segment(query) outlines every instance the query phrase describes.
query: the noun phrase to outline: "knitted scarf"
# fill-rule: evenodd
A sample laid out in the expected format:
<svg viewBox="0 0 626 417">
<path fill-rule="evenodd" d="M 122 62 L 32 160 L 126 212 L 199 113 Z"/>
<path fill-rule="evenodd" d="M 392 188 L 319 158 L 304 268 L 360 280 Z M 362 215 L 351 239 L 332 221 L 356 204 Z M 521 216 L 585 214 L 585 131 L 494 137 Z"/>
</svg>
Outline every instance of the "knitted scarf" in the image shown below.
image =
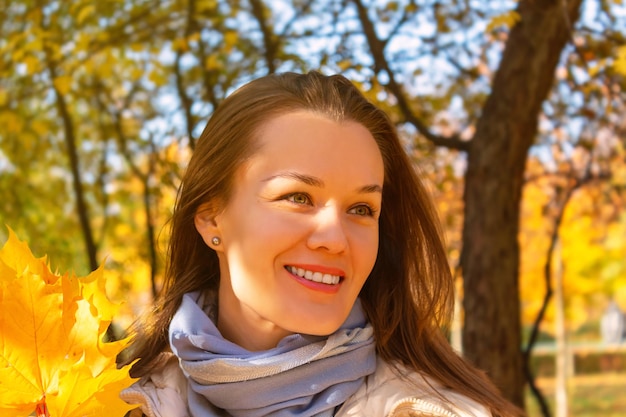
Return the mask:
<svg viewBox="0 0 626 417">
<path fill-rule="evenodd" d="M 231 416 L 236 417 L 257 417 L 269 415 L 280 417 L 321 417 L 332 416 L 335 409 L 356 392 L 366 376 L 374 372 L 376 363 L 373 329 L 366 321 L 359 299 L 345 322 L 335 333 L 327 337 L 322 337 L 294 334 L 282 339 L 274 349 L 257 352 L 249 351 L 224 339 L 213 322 L 202 308 L 202 297 L 198 292 L 186 294 L 171 323 L 169 333 L 171 347 L 188 381 L 188 408 L 193 417 Z"/>
</svg>

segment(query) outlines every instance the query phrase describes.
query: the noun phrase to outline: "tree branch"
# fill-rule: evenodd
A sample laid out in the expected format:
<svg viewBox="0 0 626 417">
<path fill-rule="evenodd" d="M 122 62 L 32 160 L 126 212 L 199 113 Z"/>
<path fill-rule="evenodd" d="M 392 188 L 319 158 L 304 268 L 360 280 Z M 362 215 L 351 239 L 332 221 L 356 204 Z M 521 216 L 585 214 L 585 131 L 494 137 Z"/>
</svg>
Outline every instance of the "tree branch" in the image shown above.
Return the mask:
<svg viewBox="0 0 626 417">
<path fill-rule="evenodd" d="M 435 145 L 465 151 L 469 150 L 471 142 L 462 140 L 458 134 L 453 135 L 448 137 L 434 134 L 413 111 L 405 94 L 402 87 L 395 80 L 394 73 L 389 64 L 385 56 L 384 51 L 385 43 L 378 38 L 374 26 L 367 13 L 367 8 L 363 5 L 362 0 L 352 0 L 357 8 L 358 15 L 374 61 L 374 72 L 377 74 L 382 71 L 386 73 L 389 80 L 385 87 L 395 96 L 398 106 L 406 121 L 411 124 L 425 137 Z"/>
<path fill-rule="evenodd" d="M 264 55 L 268 71 L 271 74 L 276 72 L 276 66 L 278 46 L 278 41 L 267 22 L 266 15 L 266 11 L 263 3 L 259 0 L 249 0 L 252 7 L 252 13 L 258 24 L 262 34 L 264 49 Z"/>
</svg>

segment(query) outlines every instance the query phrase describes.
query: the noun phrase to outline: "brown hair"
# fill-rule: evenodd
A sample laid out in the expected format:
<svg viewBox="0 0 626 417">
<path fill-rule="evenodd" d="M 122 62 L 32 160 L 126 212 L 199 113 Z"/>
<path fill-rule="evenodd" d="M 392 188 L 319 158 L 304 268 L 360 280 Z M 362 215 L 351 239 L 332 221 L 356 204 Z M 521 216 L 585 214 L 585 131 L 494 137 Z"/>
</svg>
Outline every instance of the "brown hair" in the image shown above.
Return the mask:
<svg viewBox="0 0 626 417">
<path fill-rule="evenodd" d="M 209 202 L 221 206 L 229 200 L 236 170 L 253 151 L 254 138 L 262 124 L 279 115 L 298 110 L 308 110 L 338 121 L 349 120 L 358 122 L 368 129 L 376 141 L 383 157 L 385 173 L 379 230 L 380 240 L 376 263 L 361 292 L 360 297 L 369 320 L 374 326 L 378 356 L 390 362 L 397 361 L 430 376 L 445 386 L 469 397 L 489 408 L 495 416 L 519 415 L 514 407 L 502 398 L 489 380 L 455 353 L 445 338 L 442 328 L 451 319 L 453 299 L 453 281 L 447 259 L 438 220 L 429 196 L 401 144 L 394 126 L 385 113 L 365 99 L 355 86 L 342 75 L 326 76 L 316 72 L 306 74 L 285 73 L 271 75 L 254 80 L 233 93 L 217 108 L 200 137 L 180 187 L 171 225 L 172 230 L 164 285 L 153 310 L 134 340 L 130 359 L 140 358 L 131 371 L 135 377 L 146 374 L 159 353 L 167 349 L 169 324 L 184 294 L 191 291 L 217 289 L 219 282 L 219 268 L 217 254 L 205 244 L 194 227 L 194 217 L 201 204 Z"/>
</svg>

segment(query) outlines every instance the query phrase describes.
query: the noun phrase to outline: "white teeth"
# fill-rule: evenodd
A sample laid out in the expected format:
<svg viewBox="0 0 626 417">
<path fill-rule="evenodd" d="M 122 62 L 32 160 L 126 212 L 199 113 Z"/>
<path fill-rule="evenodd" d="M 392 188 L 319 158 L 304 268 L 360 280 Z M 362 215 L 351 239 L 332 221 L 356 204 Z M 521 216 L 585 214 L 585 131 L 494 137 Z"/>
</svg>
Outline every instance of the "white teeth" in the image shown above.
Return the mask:
<svg viewBox="0 0 626 417">
<path fill-rule="evenodd" d="M 328 274 L 324 274 L 320 272 L 315 272 L 298 268 L 291 266 L 286 266 L 288 271 L 293 274 L 314 282 L 322 283 L 331 285 L 335 285 L 339 283 L 341 277 L 336 275 Z"/>
</svg>

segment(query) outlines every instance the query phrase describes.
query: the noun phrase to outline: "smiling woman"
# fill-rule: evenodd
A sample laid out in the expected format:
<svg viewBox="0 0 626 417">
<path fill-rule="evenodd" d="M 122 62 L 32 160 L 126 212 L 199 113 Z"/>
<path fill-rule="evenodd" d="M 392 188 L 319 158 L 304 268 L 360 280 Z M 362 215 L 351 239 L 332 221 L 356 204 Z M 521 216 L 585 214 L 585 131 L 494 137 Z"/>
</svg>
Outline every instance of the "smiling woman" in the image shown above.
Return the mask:
<svg viewBox="0 0 626 417">
<path fill-rule="evenodd" d="M 425 416 L 513 416 L 519 412 L 506 402 L 488 380 L 454 353 L 440 329 L 449 319 L 453 285 L 436 219 L 426 192 L 409 161 L 387 116 L 366 100 L 346 78 L 312 73 L 303 75 L 291 73 L 267 76 L 249 83 L 227 98 L 208 122 L 187 168 L 173 216 L 166 282 L 152 314 L 138 324 L 128 362 L 138 359 L 132 373 L 142 379 L 121 394 L 126 401 L 141 404 L 141 412 L 149 416 Z"/>
<path fill-rule="evenodd" d="M 381 154 L 369 131 L 359 124 L 350 121 L 340 123 L 307 111 L 299 111 L 278 116 L 269 121 L 260 129 L 255 141 L 258 148 L 239 168 L 235 176 L 232 195 L 226 205 L 215 210 L 210 202 L 201 205 L 195 218 L 196 228 L 206 243 L 214 248 L 220 261 L 218 328 L 226 338 L 249 350 L 263 350 L 275 347 L 281 339 L 293 333 L 324 335 L 332 334 L 346 319 L 375 262 L 378 248 L 378 213 L 383 193 L 369 191 L 383 188 L 384 168 Z M 210 243 L 214 236 L 220 237 L 222 243 L 216 246 Z M 311 155 L 325 155 L 317 159 Z"/>
</svg>

